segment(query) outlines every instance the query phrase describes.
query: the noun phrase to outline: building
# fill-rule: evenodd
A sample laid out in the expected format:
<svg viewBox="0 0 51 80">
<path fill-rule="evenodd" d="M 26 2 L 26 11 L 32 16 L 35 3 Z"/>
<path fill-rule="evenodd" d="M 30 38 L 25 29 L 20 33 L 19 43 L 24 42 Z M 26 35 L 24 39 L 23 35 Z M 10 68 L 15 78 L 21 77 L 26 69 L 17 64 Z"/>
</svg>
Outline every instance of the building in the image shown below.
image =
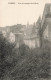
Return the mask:
<svg viewBox="0 0 51 80">
<path fill-rule="evenodd" d="M 37 24 L 38 23 L 40 23 L 38 21 L 40 20 L 38 19 L 37 23 L 35 24 L 36 23 L 32 24 L 27 23 L 27 25 L 17 24 L 18 25 L 7 26 L 4 28 L 4 32 L 7 32 L 3 34 L 6 35 L 7 40 L 11 43 L 15 43 L 14 42 L 16 43 L 16 47 L 18 47 L 24 43 L 26 43 L 24 44 L 30 47 L 30 48 L 34 48 L 39 47 L 39 43 L 38 30 L 39 25 L 38 27 Z"/>
<path fill-rule="evenodd" d="M 38 32 L 38 30 L 36 26 L 37 26 L 34 22 L 34 24 L 27 24 L 26 31 L 24 38 L 24 43 L 30 47 L 28 48 L 35 48 L 40 46 L 39 43 L 40 45 L 39 41 Z M 39 27 L 40 26 L 38 26 L 38 27 Z"/>
<path fill-rule="evenodd" d="M 44 12 L 43 13 L 41 26 L 43 31 L 43 35 L 44 39 L 46 39 L 51 42 L 51 3 L 47 3 L 49 4 L 45 4 Z"/>
</svg>

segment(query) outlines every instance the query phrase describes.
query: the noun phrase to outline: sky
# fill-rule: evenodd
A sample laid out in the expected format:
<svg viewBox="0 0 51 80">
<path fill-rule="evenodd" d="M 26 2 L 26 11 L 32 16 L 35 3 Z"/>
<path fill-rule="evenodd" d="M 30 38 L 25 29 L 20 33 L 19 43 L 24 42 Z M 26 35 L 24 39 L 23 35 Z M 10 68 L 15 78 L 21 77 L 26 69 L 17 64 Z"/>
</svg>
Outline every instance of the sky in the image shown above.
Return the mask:
<svg viewBox="0 0 51 80">
<path fill-rule="evenodd" d="M 46 3 L 51 3 L 51 0 L 0 0 L 0 27 L 11 26 L 11 25 L 22 24 L 27 24 L 28 21 L 30 25 L 31 24 L 32 24 L 37 21 L 39 16 L 42 16 L 45 4 Z M 24 3 L 22 4 L 17 4 L 19 3 Z M 30 4 L 24 4 L 26 3 L 28 3 Z M 31 4 L 29 3 L 33 3 L 34 4 Z M 15 4 L 10 4 L 13 3 Z M 35 3 L 36 3 L 36 4 L 35 5 Z"/>
</svg>

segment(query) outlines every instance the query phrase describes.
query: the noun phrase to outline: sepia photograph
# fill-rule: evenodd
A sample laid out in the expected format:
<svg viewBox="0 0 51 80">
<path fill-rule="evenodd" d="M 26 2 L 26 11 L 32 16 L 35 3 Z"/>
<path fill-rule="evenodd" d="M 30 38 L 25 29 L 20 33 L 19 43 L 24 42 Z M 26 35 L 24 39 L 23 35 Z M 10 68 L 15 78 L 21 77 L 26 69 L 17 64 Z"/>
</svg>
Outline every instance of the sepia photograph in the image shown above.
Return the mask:
<svg viewBox="0 0 51 80">
<path fill-rule="evenodd" d="M 51 0 L 0 0 L 0 80 L 51 80 Z"/>
</svg>

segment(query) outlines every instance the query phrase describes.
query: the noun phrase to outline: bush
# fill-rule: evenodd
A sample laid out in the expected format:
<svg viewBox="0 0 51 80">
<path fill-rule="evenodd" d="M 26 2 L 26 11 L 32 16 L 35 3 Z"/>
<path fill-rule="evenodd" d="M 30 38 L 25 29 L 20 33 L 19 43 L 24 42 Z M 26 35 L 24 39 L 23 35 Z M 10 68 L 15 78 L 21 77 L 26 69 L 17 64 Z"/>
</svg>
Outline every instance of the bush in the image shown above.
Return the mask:
<svg viewBox="0 0 51 80">
<path fill-rule="evenodd" d="M 19 48 L 15 48 L 15 44 L 11 44 L 4 38 L 3 37 L 1 34 L 0 39 L 0 79 L 3 80 L 7 80 L 9 78 L 11 80 L 38 80 L 40 78 L 48 78 L 49 77 L 50 65 L 50 50 L 49 52 L 50 48 L 51 47 L 47 46 L 48 43 L 45 44 L 45 47 L 43 44 L 42 48 L 39 48 L 31 49 L 27 46 L 24 44 L 22 44 Z"/>
<path fill-rule="evenodd" d="M 15 62 L 16 60 L 14 56 L 17 56 L 13 49 L 15 48 L 15 44 L 11 44 L 6 40 L 8 39 L 5 39 L 2 35 L 1 33 L 0 35 L 0 78 L 2 78 L 1 80 L 3 80 L 3 76 L 4 77 L 6 76 L 4 75 L 9 75 L 10 74 L 10 70 L 15 66 Z M 15 53 L 15 54 L 14 55 L 14 53 Z"/>
<path fill-rule="evenodd" d="M 16 79 L 21 80 L 36 80 L 37 79 L 38 80 L 40 78 L 48 78 L 49 77 L 50 65 L 50 58 L 49 45 L 47 48 L 47 45 L 44 49 L 43 47 L 41 48 L 32 49 L 32 50 L 27 47 L 29 46 L 26 46 L 25 44 L 21 46 L 20 47 L 19 49 L 20 57 L 18 61 L 17 66 L 13 71 L 11 75 L 14 77 L 14 80 L 18 80 Z"/>
</svg>

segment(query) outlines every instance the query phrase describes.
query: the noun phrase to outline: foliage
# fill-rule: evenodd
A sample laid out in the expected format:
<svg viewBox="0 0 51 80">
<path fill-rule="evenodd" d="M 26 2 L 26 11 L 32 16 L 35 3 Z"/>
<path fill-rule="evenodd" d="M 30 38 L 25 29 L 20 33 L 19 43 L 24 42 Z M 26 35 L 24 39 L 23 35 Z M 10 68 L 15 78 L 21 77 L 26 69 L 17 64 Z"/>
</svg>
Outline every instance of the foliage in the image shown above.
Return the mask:
<svg viewBox="0 0 51 80">
<path fill-rule="evenodd" d="M 13 80 L 38 80 L 40 78 L 48 78 L 49 77 L 50 65 L 50 49 L 49 45 L 46 45 L 50 43 L 48 41 L 44 41 L 47 43 L 45 44 L 40 48 L 37 48 L 31 49 L 27 46 L 24 44 L 22 44 L 19 48 L 15 48 L 15 44 L 10 44 L 1 34 L 0 37 L 0 79 L 3 80 L 8 80 L 6 79 Z"/>
<path fill-rule="evenodd" d="M 15 55 L 13 50 L 15 46 L 14 44 L 10 44 L 2 35 L 1 33 L 0 36 L 0 78 L 2 78 L 2 80 L 4 79 L 1 77 L 4 77 L 6 73 L 7 75 L 11 69 L 15 66 L 15 62 L 16 60 L 14 56 L 16 56 L 16 52 Z"/>
<path fill-rule="evenodd" d="M 35 80 L 39 78 L 48 78 L 49 77 L 50 65 L 50 57 L 49 46 L 47 50 L 47 45 L 43 50 L 43 46 L 41 49 L 39 48 L 34 49 L 30 50 L 25 44 L 23 47 L 23 45 L 19 48 L 22 50 L 19 50 L 21 55 L 21 58 L 19 58 L 16 69 L 14 70 L 13 71 L 12 75 L 14 78 L 14 80 L 18 80 L 16 79 L 21 80 Z"/>
</svg>

